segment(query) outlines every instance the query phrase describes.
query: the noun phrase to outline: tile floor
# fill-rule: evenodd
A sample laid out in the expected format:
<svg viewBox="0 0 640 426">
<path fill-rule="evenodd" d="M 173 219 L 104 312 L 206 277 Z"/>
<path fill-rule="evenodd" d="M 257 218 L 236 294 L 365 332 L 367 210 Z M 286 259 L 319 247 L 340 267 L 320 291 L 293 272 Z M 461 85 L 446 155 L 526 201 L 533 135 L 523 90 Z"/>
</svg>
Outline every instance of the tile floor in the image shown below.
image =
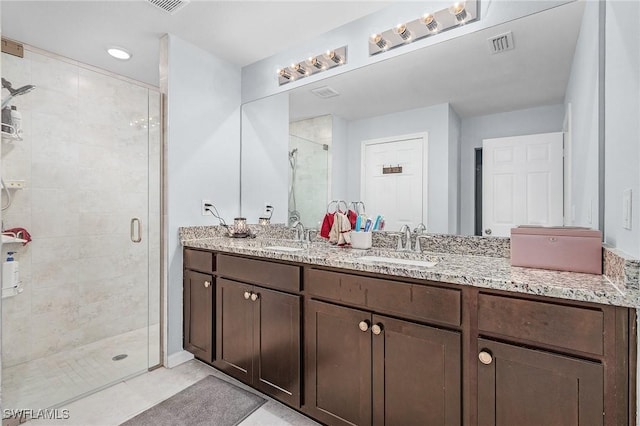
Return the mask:
<svg viewBox="0 0 640 426">
<path fill-rule="evenodd" d="M 69 410 L 69 420 L 38 420 L 27 422 L 27 425 L 40 426 L 44 425 L 59 426 L 101 426 L 118 425 L 145 410 L 191 385 L 208 375 L 218 376 L 250 391 L 257 392 L 209 366 L 196 360 L 192 360 L 171 369 L 161 368 L 121 382 L 113 386 L 61 407 Z M 243 421 L 240 426 L 308 426 L 319 425 L 312 420 L 272 399 L 265 397 L 268 401 Z"/>
<path fill-rule="evenodd" d="M 55 406 L 75 398 L 78 396 L 147 370 L 149 359 L 149 336 L 147 336 L 147 327 L 111 337 L 80 347 L 64 351 L 42 358 L 5 368 L 2 372 L 2 409 L 34 409 Z M 123 353 L 128 354 L 125 359 L 113 362 L 112 357 Z"/>
</svg>

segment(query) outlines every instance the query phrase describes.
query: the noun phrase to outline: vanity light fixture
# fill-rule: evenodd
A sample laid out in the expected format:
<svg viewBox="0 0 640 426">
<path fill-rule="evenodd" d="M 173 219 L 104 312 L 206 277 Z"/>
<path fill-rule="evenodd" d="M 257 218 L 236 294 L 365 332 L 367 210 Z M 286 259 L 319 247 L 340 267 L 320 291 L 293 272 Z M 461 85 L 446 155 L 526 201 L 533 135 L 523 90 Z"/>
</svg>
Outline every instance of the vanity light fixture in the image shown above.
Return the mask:
<svg viewBox="0 0 640 426">
<path fill-rule="evenodd" d="M 310 76 L 347 63 L 347 47 L 344 46 L 339 48 L 327 51 L 325 53 L 310 57 L 305 60 L 277 70 L 279 86 L 293 81 Z"/>
<path fill-rule="evenodd" d="M 107 53 L 113 57 L 119 60 L 125 61 L 130 59 L 133 55 L 125 49 L 120 47 L 111 47 L 107 49 Z"/>
<path fill-rule="evenodd" d="M 467 0 L 463 1 L 452 2 L 451 6 L 432 12 L 426 13 L 419 18 L 399 25 L 391 29 L 373 34 L 369 40 L 369 55 L 372 56 L 426 37 L 433 36 L 441 32 L 449 30 L 479 19 L 479 6 L 480 0 Z"/>
</svg>

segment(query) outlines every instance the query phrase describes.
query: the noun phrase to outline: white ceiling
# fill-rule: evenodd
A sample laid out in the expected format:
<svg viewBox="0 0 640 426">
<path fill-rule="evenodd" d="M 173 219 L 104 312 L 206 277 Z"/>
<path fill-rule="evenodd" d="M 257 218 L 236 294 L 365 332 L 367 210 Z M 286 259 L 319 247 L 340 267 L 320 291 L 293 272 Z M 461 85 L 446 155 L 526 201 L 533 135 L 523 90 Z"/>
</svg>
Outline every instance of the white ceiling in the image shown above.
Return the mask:
<svg viewBox="0 0 640 426">
<path fill-rule="evenodd" d="M 307 41 L 334 28 L 386 7 L 391 1 L 253 1 L 236 0 L 220 1 L 192 1 L 173 16 L 142 0 L 114 1 L 22 1 L 1 0 L 0 5 L 2 36 L 157 86 L 159 79 L 159 39 L 166 33 L 171 33 L 223 59 L 241 67 Z M 107 56 L 105 49 L 113 45 L 125 47 L 133 53 L 133 58 L 125 63 Z"/>
<path fill-rule="evenodd" d="M 574 2 L 488 29 L 479 31 L 324 80 L 298 88 L 290 92 L 290 117 L 292 121 L 328 114 L 334 114 L 348 120 L 354 120 L 449 102 L 461 117 L 467 117 L 563 103 L 569 78 L 584 8 L 584 2 Z M 512 30 L 515 49 L 496 54 L 490 53 L 487 39 Z M 311 93 L 312 89 L 328 85 L 340 93 L 337 97 L 322 99 Z"/>
</svg>

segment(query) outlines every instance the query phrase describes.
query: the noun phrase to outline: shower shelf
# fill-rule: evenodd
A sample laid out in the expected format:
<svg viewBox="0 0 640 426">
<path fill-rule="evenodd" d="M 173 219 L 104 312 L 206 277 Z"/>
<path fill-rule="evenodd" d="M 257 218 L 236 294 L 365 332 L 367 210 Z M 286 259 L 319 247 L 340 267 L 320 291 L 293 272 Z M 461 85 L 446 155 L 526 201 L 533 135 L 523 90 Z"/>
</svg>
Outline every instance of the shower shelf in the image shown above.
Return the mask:
<svg viewBox="0 0 640 426">
<path fill-rule="evenodd" d="M 7 132 L 3 131 L 1 132 L 2 138 L 2 140 L 13 141 L 22 141 L 23 139 L 14 132 Z M 8 126 L 5 124 L 3 124 L 3 126 Z"/>
<path fill-rule="evenodd" d="M 1 242 L 4 244 L 11 243 L 25 243 L 28 241 L 27 240 L 15 237 L 15 236 L 8 235 L 2 234 L 2 238 Z"/>
</svg>

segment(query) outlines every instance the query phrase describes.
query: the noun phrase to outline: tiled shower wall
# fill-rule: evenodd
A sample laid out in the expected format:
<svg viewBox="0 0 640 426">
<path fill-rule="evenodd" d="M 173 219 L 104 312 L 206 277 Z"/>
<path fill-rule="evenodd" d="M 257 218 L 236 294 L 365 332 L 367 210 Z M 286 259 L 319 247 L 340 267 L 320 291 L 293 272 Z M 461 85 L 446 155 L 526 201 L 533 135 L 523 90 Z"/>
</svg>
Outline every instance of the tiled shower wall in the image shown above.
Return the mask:
<svg viewBox="0 0 640 426">
<path fill-rule="evenodd" d="M 39 51 L 26 50 L 24 59 L 2 54 L 2 76 L 13 83 L 13 88 L 35 83 L 36 89 L 28 94 L 15 98 L 13 103 L 22 114 L 24 141 L 2 141 L 2 178 L 25 180 L 26 189 L 12 190 L 13 202 L 3 213 L 4 228 L 25 227 L 34 239 L 29 245 L 3 245 L 2 256 L 9 250 L 17 250 L 23 293 L 2 300 L 2 363 L 7 367 L 147 326 L 151 317 L 157 322 L 159 301 L 149 304 L 149 296 L 159 299 L 159 253 L 160 125 L 160 98 L 158 92 Z M 130 219 L 137 216 L 143 220 L 143 243 L 133 244 L 130 238 Z M 152 126 L 148 129 L 147 117 L 153 117 Z M 8 201 L 3 193 L 3 206 Z"/>
<path fill-rule="evenodd" d="M 297 161 L 296 180 L 294 184 L 294 188 L 296 203 L 296 208 L 300 214 L 301 221 L 305 227 L 319 229 L 326 211 L 329 195 L 331 170 L 330 157 L 332 138 L 332 115 L 326 115 L 290 123 L 289 151 L 297 149 Z M 291 198 L 289 204 L 289 210 L 293 210 Z M 291 169 L 288 176 L 291 184 Z"/>
</svg>

